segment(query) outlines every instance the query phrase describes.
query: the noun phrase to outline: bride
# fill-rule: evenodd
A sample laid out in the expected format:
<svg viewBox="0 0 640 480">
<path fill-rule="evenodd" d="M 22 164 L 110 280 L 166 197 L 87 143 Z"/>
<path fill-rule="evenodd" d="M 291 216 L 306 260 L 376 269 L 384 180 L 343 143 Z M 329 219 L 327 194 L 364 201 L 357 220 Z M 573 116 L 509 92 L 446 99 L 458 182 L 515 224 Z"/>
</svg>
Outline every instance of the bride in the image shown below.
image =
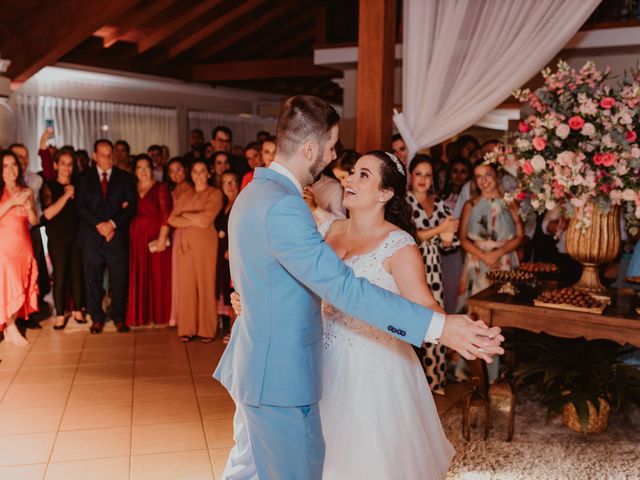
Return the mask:
<svg viewBox="0 0 640 480">
<path fill-rule="evenodd" d="M 385 480 L 395 478 L 406 480 L 441 479 L 445 477 L 454 451 L 444 434 L 428 384 L 419 361 L 410 345 L 341 312 L 328 303 L 323 302 L 324 339 L 323 368 L 323 393 L 319 404 L 326 447 L 323 480 L 340 480 L 360 478 Z M 372 151 L 362 156 L 357 162 L 345 185 L 344 206 L 349 210 L 350 218 L 328 222 L 320 226 L 320 232 L 331 247 L 359 277 L 436 311 L 443 312 L 427 287 L 421 256 L 412 235 L 414 227 L 411 208 L 405 200 L 407 182 L 404 169 L 396 157 L 383 151 Z M 237 310 L 241 309 L 239 296 L 235 295 L 233 303 Z"/>
</svg>

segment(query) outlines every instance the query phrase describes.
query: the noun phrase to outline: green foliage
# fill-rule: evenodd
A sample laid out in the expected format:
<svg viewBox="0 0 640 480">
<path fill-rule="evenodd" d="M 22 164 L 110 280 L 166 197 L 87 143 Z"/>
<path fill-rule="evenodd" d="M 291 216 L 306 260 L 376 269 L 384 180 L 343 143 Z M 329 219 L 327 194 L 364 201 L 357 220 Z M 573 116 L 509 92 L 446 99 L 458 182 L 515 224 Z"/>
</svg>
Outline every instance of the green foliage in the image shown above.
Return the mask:
<svg viewBox="0 0 640 480">
<path fill-rule="evenodd" d="M 574 405 L 582 426 L 586 430 L 589 415 L 588 402 L 592 403 L 599 413 L 599 396 L 608 401 L 615 412 L 624 411 L 630 402 L 640 405 L 640 368 L 623 362 L 624 357 L 636 349 L 629 347 L 623 347 L 612 342 L 602 340 L 590 341 L 583 339 L 563 339 L 541 334 L 522 336 L 510 346 L 522 360 L 513 375 L 517 385 L 531 385 L 541 394 L 543 403 L 547 405 L 547 419 L 562 411 L 563 407 L 570 402 Z"/>
</svg>

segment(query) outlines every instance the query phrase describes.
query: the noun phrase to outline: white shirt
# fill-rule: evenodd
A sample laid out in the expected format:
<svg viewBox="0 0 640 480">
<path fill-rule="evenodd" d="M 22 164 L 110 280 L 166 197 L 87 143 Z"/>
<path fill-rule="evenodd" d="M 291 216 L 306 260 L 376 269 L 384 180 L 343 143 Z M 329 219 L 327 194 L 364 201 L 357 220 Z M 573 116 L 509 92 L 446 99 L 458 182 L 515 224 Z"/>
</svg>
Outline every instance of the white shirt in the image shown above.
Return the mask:
<svg viewBox="0 0 640 480">
<path fill-rule="evenodd" d="M 101 167 L 96 166 L 98 173 L 100 182 L 102 182 L 103 178 L 103 174 L 106 173 L 107 175 L 107 181 L 110 181 L 110 179 L 113 169 L 113 167 L 105 171 L 100 168 Z"/>
<path fill-rule="evenodd" d="M 425 342 L 430 343 L 436 343 L 442 334 L 445 320 L 445 315 L 434 311 L 431 320 L 425 336 Z M 292 181 L 302 196 L 303 190 L 301 184 L 289 170 L 284 166 L 274 161 L 269 168 L 283 175 Z"/>
<path fill-rule="evenodd" d="M 303 189 L 300 183 L 296 177 L 284 166 L 275 161 L 268 167 L 281 175 L 283 175 L 293 182 L 301 196 L 304 190 Z"/>
</svg>

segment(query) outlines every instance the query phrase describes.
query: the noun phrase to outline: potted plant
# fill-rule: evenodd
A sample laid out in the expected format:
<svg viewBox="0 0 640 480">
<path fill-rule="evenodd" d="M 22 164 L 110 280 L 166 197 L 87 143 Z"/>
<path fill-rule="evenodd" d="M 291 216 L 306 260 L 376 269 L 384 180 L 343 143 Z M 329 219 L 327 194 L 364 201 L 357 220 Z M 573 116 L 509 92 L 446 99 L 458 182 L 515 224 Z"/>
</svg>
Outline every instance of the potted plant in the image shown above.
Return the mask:
<svg viewBox="0 0 640 480">
<path fill-rule="evenodd" d="M 588 341 L 584 339 L 562 339 L 541 334 L 527 337 L 526 341 L 519 341 L 515 349 L 524 358 L 513 373 L 517 385 L 531 385 L 541 394 L 542 400 L 547 406 L 547 421 L 555 414 L 562 412 L 565 425 L 573 430 L 588 433 L 602 432 L 607 426 L 609 410 L 626 412 L 626 408 L 630 402 L 640 405 L 640 367 L 622 361 L 635 348 L 622 346 L 606 340 Z"/>
</svg>

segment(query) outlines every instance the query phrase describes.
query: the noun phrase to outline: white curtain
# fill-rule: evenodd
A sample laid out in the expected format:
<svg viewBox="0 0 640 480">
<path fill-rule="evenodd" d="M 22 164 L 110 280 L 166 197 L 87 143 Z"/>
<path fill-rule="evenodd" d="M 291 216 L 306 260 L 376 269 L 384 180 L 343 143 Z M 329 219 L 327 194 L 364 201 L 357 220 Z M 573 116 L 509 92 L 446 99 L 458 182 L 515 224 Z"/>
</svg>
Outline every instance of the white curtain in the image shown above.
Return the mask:
<svg viewBox="0 0 640 480">
<path fill-rule="evenodd" d="M 206 140 L 210 139 L 211 131 L 218 126 L 226 126 L 230 128 L 233 134 L 233 144 L 238 144 L 244 146 L 248 143 L 256 140 L 256 134 L 262 130 L 267 131 L 275 136 L 276 118 L 261 117 L 242 114 L 227 114 L 214 112 L 190 110 L 188 113 L 188 122 L 189 130 L 196 128 L 202 129 Z"/>
<path fill-rule="evenodd" d="M 113 141 L 124 139 L 130 144 L 132 154 L 145 152 L 148 146 L 154 144 L 167 145 L 172 155 L 178 154 L 178 125 L 177 110 L 173 109 L 98 101 L 26 95 L 18 94 L 16 99 L 18 107 L 17 112 L 17 139 L 29 148 L 31 159 L 31 168 L 37 171 L 41 167 L 37 153 L 40 136 L 45 128 L 45 121 L 49 119 L 54 121 L 55 138 L 53 139 L 56 146 L 71 145 L 78 149 L 92 151 L 94 141 L 100 138 L 107 138 Z"/>
<path fill-rule="evenodd" d="M 403 4 L 404 14 L 403 67 L 403 113 L 394 115 L 394 120 L 412 155 L 419 150 L 436 144 L 466 129 L 506 99 L 514 89 L 521 87 L 549 62 L 575 34 L 601 1 L 594 0 L 405 0 Z"/>
</svg>

